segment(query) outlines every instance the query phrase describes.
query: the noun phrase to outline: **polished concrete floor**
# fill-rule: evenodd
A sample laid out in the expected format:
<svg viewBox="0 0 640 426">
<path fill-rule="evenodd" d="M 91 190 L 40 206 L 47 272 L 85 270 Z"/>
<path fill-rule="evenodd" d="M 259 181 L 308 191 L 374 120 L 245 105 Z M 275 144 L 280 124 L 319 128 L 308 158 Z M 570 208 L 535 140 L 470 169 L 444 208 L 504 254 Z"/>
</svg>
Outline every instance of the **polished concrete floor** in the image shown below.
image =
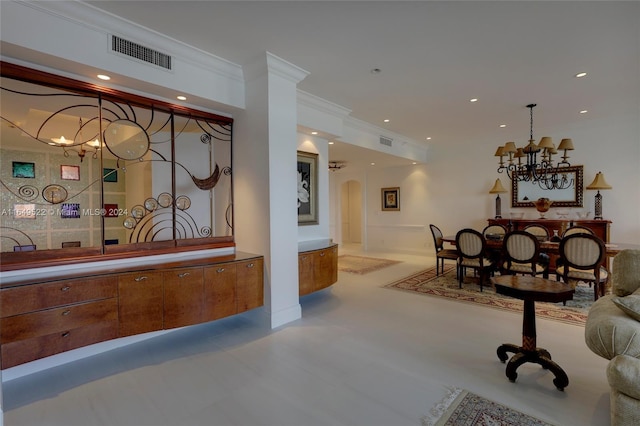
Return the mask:
<svg viewBox="0 0 640 426">
<path fill-rule="evenodd" d="M 609 391 L 605 375 L 607 361 L 592 354 L 585 345 L 582 327 L 538 319 L 538 345 L 547 348 L 568 374 L 570 382 L 564 393 L 555 389 L 550 372 L 530 363 L 520 367 L 517 382 L 509 382 L 494 351 L 503 342 L 520 343 L 522 317 L 518 314 L 382 288 L 387 283 L 434 264 L 434 258 L 383 253 L 363 253 L 368 256 L 399 260 L 403 262 L 363 276 L 340 272 L 338 282 L 329 289 L 302 298 L 303 319 L 271 331 L 258 310 L 216 322 L 185 328 L 162 336 L 3 383 L 5 426 L 72 425 L 179 426 L 197 425 L 282 426 L 343 425 L 391 426 L 420 425 L 420 420 L 445 394 L 447 387 L 464 388 L 559 426 L 609 425 Z M 357 247 L 341 247 L 341 253 L 359 254 Z"/>
</svg>

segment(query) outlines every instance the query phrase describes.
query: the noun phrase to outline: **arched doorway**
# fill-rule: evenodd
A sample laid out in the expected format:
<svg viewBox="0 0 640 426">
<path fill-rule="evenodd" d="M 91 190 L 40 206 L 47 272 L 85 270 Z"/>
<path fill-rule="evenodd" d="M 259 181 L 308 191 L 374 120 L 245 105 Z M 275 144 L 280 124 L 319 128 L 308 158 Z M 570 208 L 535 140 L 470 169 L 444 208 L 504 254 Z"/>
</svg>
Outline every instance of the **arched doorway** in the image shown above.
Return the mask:
<svg viewBox="0 0 640 426">
<path fill-rule="evenodd" d="M 341 242 L 349 244 L 362 244 L 362 190 L 360 182 L 353 180 L 345 181 L 341 186 L 341 234 Z"/>
</svg>

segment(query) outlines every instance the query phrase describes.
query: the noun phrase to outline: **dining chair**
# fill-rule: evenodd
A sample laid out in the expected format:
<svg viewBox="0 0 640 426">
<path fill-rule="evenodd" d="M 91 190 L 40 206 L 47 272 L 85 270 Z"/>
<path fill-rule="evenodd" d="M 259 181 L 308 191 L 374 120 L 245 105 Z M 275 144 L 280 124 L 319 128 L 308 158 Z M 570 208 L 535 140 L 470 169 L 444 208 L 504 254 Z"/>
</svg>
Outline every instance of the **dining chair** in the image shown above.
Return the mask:
<svg viewBox="0 0 640 426">
<path fill-rule="evenodd" d="M 594 300 L 597 300 L 599 296 L 604 295 L 605 287 L 608 277 L 608 270 L 603 266 L 606 258 L 606 248 L 604 242 L 596 236 L 588 233 L 577 233 L 564 237 L 561 241 L 559 247 L 559 265 L 556 269 L 556 278 L 563 281 L 575 288 L 579 281 L 593 283 L 594 289 Z"/>
<path fill-rule="evenodd" d="M 541 225 L 532 224 L 524 227 L 523 230 L 524 231 L 537 237 L 539 241 L 545 241 L 549 240 L 550 234 L 549 236 L 549 232 L 547 228 Z"/>
<path fill-rule="evenodd" d="M 502 239 L 507 232 L 507 228 L 505 226 L 498 224 L 492 224 L 487 226 L 483 229 L 482 234 L 485 238 L 490 239 L 494 238 L 497 239 Z"/>
<path fill-rule="evenodd" d="M 574 225 L 574 226 L 567 228 L 563 233 L 561 237 L 563 238 L 570 235 L 577 234 L 588 234 L 595 235 L 593 230 L 587 227 L 582 226 L 578 225 Z"/>
<path fill-rule="evenodd" d="M 503 244 L 503 257 L 502 272 L 509 274 L 520 274 L 536 276 L 538 274 L 542 274 L 544 278 L 548 278 L 548 262 L 546 265 L 540 262 L 540 244 L 538 238 L 534 235 L 524 230 L 517 230 L 506 234 Z"/>
<path fill-rule="evenodd" d="M 486 240 L 482 233 L 469 228 L 458 231 L 456 235 L 456 247 L 458 255 L 457 266 L 457 271 L 459 284 L 459 288 L 462 288 L 462 283 L 466 273 L 466 268 L 470 268 L 479 273 L 479 279 L 480 291 L 483 292 L 483 284 L 485 280 L 495 267 L 494 261 L 486 257 Z"/>
<path fill-rule="evenodd" d="M 436 268 L 437 276 L 439 276 L 439 273 L 444 271 L 444 260 L 450 260 L 457 261 L 458 257 L 457 249 L 444 248 L 443 235 L 441 231 L 436 225 L 430 224 L 431 233 L 433 237 L 436 254 Z"/>
</svg>

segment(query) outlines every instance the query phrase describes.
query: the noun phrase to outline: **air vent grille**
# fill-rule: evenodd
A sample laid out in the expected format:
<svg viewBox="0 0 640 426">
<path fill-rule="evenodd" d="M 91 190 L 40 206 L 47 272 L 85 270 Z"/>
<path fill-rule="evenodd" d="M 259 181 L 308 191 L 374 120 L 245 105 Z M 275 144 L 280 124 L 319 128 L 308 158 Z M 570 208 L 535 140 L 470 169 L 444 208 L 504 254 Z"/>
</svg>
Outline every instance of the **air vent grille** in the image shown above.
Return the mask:
<svg viewBox="0 0 640 426">
<path fill-rule="evenodd" d="M 384 136 L 380 136 L 380 144 L 385 145 L 391 147 L 392 145 L 393 139 Z"/>
<path fill-rule="evenodd" d="M 172 65 L 172 58 L 171 56 L 122 38 L 114 35 L 112 35 L 112 50 L 130 57 L 170 70 Z"/>
</svg>

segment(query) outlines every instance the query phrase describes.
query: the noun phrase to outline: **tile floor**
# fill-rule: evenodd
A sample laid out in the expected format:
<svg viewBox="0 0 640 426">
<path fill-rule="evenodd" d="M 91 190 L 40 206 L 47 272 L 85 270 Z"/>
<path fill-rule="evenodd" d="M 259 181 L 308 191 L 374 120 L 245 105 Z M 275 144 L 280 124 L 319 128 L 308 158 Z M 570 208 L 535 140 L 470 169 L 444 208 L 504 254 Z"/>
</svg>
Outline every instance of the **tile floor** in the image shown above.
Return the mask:
<svg viewBox="0 0 640 426">
<path fill-rule="evenodd" d="M 351 425 L 383 426 L 420 425 L 420 420 L 445 394 L 445 385 L 464 388 L 560 426 L 609 425 L 608 387 L 605 374 L 606 361 L 591 353 L 584 343 L 584 328 L 538 319 L 538 344 L 548 349 L 556 361 L 567 371 L 570 383 L 563 393 L 553 387 L 552 374 L 531 363 L 520 367 L 517 383 L 509 383 L 494 350 L 503 342 L 520 342 L 521 315 L 382 288 L 387 283 L 434 264 L 434 258 L 383 253 L 360 253 L 357 247 L 342 247 L 340 252 L 401 260 L 399 264 L 365 275 L 339 273 L 339 281 L 329 289 L 302 298 L 303 319 L 271 331 L 258 311 L 189 328 L 3 383 L 4 426 L 72 425 L 175 426 L 204 425 L 274 426 Z"/>
</svg>

